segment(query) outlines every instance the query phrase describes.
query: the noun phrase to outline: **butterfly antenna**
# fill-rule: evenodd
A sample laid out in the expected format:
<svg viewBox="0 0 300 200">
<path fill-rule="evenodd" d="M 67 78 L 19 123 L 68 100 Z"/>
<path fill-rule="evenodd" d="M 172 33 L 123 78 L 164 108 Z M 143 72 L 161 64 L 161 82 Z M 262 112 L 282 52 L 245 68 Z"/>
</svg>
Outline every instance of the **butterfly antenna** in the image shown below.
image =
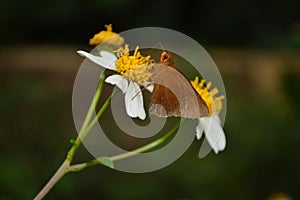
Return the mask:
<svg viewBox="0 0 300 200">
<path fill-rule="evenodd" d="M 159 47 L 156 49 L 163 49 L 161 50 L 165 51 L 162 43 L 160 42 L 156 42 L 158 43 L 155 43 L 151 49 L 151 50 L 148 51 L 148 55 L 149 54 L 155 49 L 157 48 L 155 47 Z"/>
<path fill-rule="evenodd" d="M 161 47 L 158 49 L 162 49 L 164 52 L 165 50 L 162 43 L 161 42 L 157 42 L 154 46 L 155 48 L 156 46 Z"/>
<path fill-rule="evenodd" d="M 132 100 L 139 94 L 149 86 L 152 85 L 154 85 L 154 83 L 149 83 L 145 86 L 147 87 L 144 87 L 134 95 L 131 99 Z"/>
<path fill-rule="evenodd" d="M 157 37 L 158 41 L 162 41 L 159 35 L 155 30 L 154 33 L 156 37 Z M 161 48 L 164 52 L 165 50 L 161 42 L 158 42 L 154 45 L 157 46 L 155 45 L 160 45 Z"/>
<path fill-rule="evenodd" d="M 146 88 L 143 88 L 135 94 L 131 99 L 132 101 L 136 96 L 137 98 L 137 94 L 138 95 Z"/>
</svg>

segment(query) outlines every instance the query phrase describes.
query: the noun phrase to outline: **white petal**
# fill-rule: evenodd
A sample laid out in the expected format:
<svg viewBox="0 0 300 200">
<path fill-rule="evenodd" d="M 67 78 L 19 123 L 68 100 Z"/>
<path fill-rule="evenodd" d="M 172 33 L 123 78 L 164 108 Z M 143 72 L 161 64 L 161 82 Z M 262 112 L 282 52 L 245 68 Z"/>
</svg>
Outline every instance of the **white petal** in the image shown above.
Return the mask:
<svg viewBox="0 0 300 200">
<path fill-rule="evenodd" d="M 220 117 L 216 114 L 212 114 L 212 116 L 211 116 L 213 119 L 217 124 L 221 125 L 221 121 Z"/>
<path fill-rule="evenodd" d="M 109 60 L 115 60 L 118 58 L 115 56 L 116 55 L 112 53 L 107 51 L 100 51 L 100 56 L 105 58 Z"/>
<path fill-rule="evenodd" d="M 200 140 L 203 134 L 204 130 L 203 126 L 201 125 L 200 118 L 198 121 L 198 124 L 196 128 L 196 136 L 198 140 Z"/>
<path fill-rule="evenodd" d="M 146 116 L 143 103 L 143 98 L 142 93 L 137 83 L 130 81 L 129 85 L 125 94 L 125 105 L 127 113 L 130 117 L 138 117 L 143 120 Z"/>
<path fill-rule="evenodd" d="M 109 84 L 115 85 L 121 89 L 123 93 L 125 93 L 128 87 L 128 80 L 124 77 L 120 75 L 119 75 L 115 74 L 117 75 L 112 75 L 106 78 L 105 81 L 107 83 L 111 83 Z"/>
<path fill-rule="evenodd" d="M 96 64 L 108 69 L 114 70 L 115 71 L 116 69 L 115 62 L 117 59 L 117 57 L 113 54 L 109 52 L 105 51 L 101 51 L 100 53 L 101 57 L 99 56 L 95 56 L 87 52 L 83 51 L 77 51 L 78 54 L 84 57 L 88 58 L 88 59 Z"/>
<path fill-rule="evenodd" d="M 143 83 L 143 85 L 148 91 L 152 93 L 154 88 L 154 84 L 145 83 L 144 85 Z"/>
<path fill-rule="evenodd" d="M 206 117 L 200 118 L 200 124 L 204 129 L 205 135 L 208 142 L 213 149 L 215 153 L 218 153 L 220 151 L 224 150 L 224 149 L 226 145 L 226 140 L 224 132 L 220 124 L 220 120 L 219 116 L 215 115 L 210 116 L 212 117 Z"/>
</svg>

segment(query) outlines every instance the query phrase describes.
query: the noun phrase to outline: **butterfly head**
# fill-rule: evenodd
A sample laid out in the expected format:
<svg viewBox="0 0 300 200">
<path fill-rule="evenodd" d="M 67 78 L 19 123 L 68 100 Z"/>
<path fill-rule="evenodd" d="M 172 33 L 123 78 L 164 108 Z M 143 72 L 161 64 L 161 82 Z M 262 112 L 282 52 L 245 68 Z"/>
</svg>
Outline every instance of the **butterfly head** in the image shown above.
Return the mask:
<svg viewBox="0 0 300 200">
<path fill-rule="evenodd" d="M 169 52 L 163 51 L 161 55 L 160 62 L 161 64 L 169 66 L 174 67 L 174 60 L 172 54 Z"/>
</svg>

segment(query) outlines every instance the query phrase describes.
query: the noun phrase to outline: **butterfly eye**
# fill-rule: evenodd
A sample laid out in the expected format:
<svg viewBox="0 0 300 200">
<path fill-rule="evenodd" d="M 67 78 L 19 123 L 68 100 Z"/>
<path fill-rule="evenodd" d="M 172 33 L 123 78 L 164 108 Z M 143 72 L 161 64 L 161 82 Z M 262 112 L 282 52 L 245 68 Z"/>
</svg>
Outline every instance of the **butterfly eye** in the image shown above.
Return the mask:
<svg viewBox="0 0 300 200">
<path fill-rule="evenodd" d="M 165 61 L 169 59 L 169 57 L 167 53 L 164 53 L 161 57 L 161 61 Z"/>
<path fill-rule="evenodd" d="M 161 58 L 162 61 L 168 60 L 169 56 L 166 54 L 164 54 Z"/>
</svg>

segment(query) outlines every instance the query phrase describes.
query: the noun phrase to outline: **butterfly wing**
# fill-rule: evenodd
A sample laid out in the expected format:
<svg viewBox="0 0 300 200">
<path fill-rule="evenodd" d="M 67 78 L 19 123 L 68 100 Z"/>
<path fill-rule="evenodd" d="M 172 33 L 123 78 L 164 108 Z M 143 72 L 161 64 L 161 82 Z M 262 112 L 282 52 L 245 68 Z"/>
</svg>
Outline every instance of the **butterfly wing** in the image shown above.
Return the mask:
<svg viewBox="0 0 300 200">
<path fill-rule="evenodd" d="M 154 87 L 149 108 L 149 112 L 156 115 L 161 117 L 174 116 L 180 116 L 180 104 L 174 93 L 166 87 L 162 86 L 166 84 L 162 83 L 162 85 L 158 84 L 155 84 Z"/>
<path fill-rule="evenodd" d="M 158 64 L 153 67 L 151 80 L 154 84 L 154 90 L 153 90 L 150 104 L 149 108 L 149 112 L 152 114 L 163 117 L 174 116 L 188 118 L 199 118 L 208 115 L 208 108 L 203 100 L 200 95 L 198 95 L 189 82 L 181 73 L 174 68 L 164 65 Z"/>
</svg>

